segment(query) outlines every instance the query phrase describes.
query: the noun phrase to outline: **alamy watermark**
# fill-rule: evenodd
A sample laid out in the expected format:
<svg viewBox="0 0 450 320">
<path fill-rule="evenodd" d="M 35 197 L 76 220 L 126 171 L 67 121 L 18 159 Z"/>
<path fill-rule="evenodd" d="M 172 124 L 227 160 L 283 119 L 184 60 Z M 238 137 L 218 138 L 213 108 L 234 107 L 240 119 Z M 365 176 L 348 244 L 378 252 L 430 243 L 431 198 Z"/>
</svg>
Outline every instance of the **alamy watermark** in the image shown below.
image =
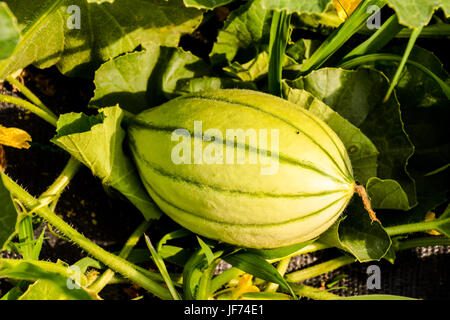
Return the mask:
<svg viewBox="0 0 450 320">
<path fill-rule="evenodd" d="M 261 129 L 257 130 L 253 129 L 226 129 L 224 134 L 220 129 L 209 128 L 203 132 L 202 126 L 202 121 L 194 121 L 194 127 L 193 138 L 187 129 L 177 129 L 172 132 L 171 140 L 178 142 L 172 149 L 171 158 L 174 164 L 257 164 L 261 165 L 260 172 L 263 175 L 273 175 L 277 173 L 279 168 L 279 129 Z M 210 142 L 204 148 L 202 142 Z M 270 147 L 268 146 L 269 142 L 269 133 L 270 135 Z"/>
<path fill-rule="evenodd" d="M 70 14 L 70 15 L 66 22 L 67 28 L 73 30 L 73 29 L 77 29 L 77 30 L 81 29 L 81 10 L 79 6 L 77 5 L 71 5 L 67 7 L 67 13 Z"/>
<path fill-rule="evenodd" d="M 377 289 L 381 289 L 381 270 L 379 266 L 375 265 L 369 265 L 367 269 L 367 273 L 369 276 L 366 282 L 367 288 L 367 289 L 372 290 Z"/>
<path fill-rule="evenodd" d="M 381 27 L 381 8 L 376 5 L 372 5 L 367 8 L 367 13 L 369 13 L 373 15 L 368 18 L 366 25 L 369 30 L 378 29 Z"/>
</svg>

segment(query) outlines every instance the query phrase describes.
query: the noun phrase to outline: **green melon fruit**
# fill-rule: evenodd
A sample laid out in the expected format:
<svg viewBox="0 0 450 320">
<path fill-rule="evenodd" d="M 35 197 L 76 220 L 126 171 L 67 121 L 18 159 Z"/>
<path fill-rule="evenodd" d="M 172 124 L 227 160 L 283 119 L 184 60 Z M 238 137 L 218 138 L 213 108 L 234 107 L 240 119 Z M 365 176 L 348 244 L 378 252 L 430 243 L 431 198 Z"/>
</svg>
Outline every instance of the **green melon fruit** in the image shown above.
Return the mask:
<svg viewBox="0 0 450 320">
<path fill-rule="evenodd" d="M 161 209 L 178 224 L 200 235 L 235 245 L 253 248 L 277 248 L 313 239 L 329 228 L 341 214 L 354 194 L 355 186 L 351 164 L 344 145 L 328 125 L 308 111 L 280 98 L 258 92 L 246 90 L 217 90 L 183 96 L 141 113 L 132 120 L 128 128 L 130 148 L 141 178 L 148 192 Z M 232 134 L 248 134 L 243 141 Z"/>
</svg>

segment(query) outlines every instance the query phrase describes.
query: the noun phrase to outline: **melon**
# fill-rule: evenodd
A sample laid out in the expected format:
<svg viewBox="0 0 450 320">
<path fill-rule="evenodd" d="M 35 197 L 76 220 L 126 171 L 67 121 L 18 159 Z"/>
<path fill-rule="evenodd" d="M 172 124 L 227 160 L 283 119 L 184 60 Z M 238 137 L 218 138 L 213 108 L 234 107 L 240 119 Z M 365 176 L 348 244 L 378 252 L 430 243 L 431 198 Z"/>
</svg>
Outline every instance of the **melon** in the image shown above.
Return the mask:
<svg viewBox="0 0 450 320">
<path fill-rule="evenodd" d="M 323 121 L 297 105 L 271 95 L 255 91 L 236 89 L 223 89 L 186 95 L 171 100 L 157 107 L 146 110 L 135 116 L 130 122 L 127 129 L 130 149 L 141 179 L 148 193 L 164 213 L 180 225 L 197 234 L 231 244 L 251 248 L 277 248 L 311 240 L 327 230 L 339 217 L 351 199 L 356 187 L 350 160 L 344 145 L 334 131 Z"/>
</svg>

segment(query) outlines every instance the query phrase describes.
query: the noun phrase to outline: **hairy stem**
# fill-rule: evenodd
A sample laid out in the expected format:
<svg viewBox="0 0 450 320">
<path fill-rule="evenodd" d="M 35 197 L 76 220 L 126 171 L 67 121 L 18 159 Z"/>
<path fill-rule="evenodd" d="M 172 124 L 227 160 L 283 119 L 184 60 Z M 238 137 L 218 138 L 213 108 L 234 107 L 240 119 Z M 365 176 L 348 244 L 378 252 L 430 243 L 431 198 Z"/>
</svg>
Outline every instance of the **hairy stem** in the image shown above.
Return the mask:
<svg viewBox="0 0 450 320">
<path fill-rule="evenodd" d="M 141 237 L 151 224 L 149 221 L 145 221 L 139 225 L 126 242 L 119 254 L 119 258 L 127 259 L 132 250 L 136 245 Z M 109 269 L 96 279 L 96 281 L 88 288 L 97 293 L 98 293 L 113 279 L 115 274 L 113 270 Z"/>
<path fill-rule="evenodd" d="M 54 199 L 59 197 L 59 196 L 67 186 L 80 168 L 82 164 L 78 160 L 73 157 L 71 157 L 61 173 L 55 180 L 47 189 L 38 199 L 43 204 L 49 205 Z"/>
<path fill-rule="evenodd" d="M 341 298 L 341 296 L 322 290 L 312 287 L 304 285 L 298 284 L 291 284 L 291 286 L 294 292 L 301 297 L 303 297 L 315 300 L 336 300 Z"/>
<path fill-rule="evenodd" d="M 69 238 L 88 253 L 115 271 L 120 273 L 134 282 L 160 298 L 169 300 L 172 298 L 170 292 L 160 284 L 150 279 L 137 270 L 134 265 L 122 258 L 115 256 L 92 242 L 66 223 L 54 213 L 46 206 L 42 206 L 40 202 L 24 190 L 7 176 L 2 173 L 1 176 L 5 187 L 9 190 L 13 197 L 17 198 L 22 204 L 31 209 L 40 207 L 34 212 L 56 228 L 63 234 Z"/>
<path fill-rule="evenodd" d="M 55 118 L 57 118 L 57 116 L 39 99 L 34 93 L 18 80 L 11 75 L 9 75 L 6 79 L 10 84 L 14 86 L 28 99 L 37 106 L 46 112 L 51 116 Z"/>
</svg>

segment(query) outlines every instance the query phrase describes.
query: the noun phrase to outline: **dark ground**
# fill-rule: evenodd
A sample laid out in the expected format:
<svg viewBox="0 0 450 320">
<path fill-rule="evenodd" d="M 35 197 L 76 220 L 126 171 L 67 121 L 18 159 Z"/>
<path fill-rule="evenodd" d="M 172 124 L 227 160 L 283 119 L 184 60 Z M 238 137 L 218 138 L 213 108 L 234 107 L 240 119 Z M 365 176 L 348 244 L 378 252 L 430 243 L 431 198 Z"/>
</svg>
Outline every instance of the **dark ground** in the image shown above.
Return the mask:
<svg viewBox="0 0 450 320">
<path fill-rule="evenodd" d="M 308 281 L 306 283 L 320 288 L 322 281 L 329 281 L 339 274 L 349 275 L 339 285 L 348 288 L 337 292 L 344 295 L 367 294 L 393 294 L 425 299 L 450 299 L 450 277 L 449 273 L 450 259 L 450 247 L 429 247 L 399 252 L 394 266 L 386 261 L 362 264 L 356 263 Z M 98 179 L 92 176 L 88 169 L 82 168 L 59 200 L 56 212 L 75 228 L 96 243 L 109 251 L 118 251 L 132 232 L 142 221 L 141 214 L 128 202 L 108 196 Z M 21 150 L 5 147 L 6 160 L 8 165 L 7 172 L 33 195 L 37 196 L 45 190 L 61 172 L 69 157 L 49 142 L 54 134 L 54 128 L 34 115 L 27 113 L 13 105 L 0 104 L 0 124 L 9 127 L 17 127 L 26 130 L 33 138 L 31 149 Z M 54 68 L 43 70 L 28 66 L 23 75 L 24 83 L 42 99 L 45 104 L 57 114 L 71 112 L 96 113 L 85 108 L 94 90 L 91 80 L 70 79 L 63 76 Z M 55 261 L 59 259 L 71 264 L 86 255 L 76 246 L 58 238 L 47 231 L 41 255 L 42 260 Z M 296 269 L 338 256 L 338 252 L 332 248 L 322 252 L 298 257 L 291 262 L 290 269 Z M 128 299 L 136 295 L 136 289 L 129 285 L 108 286 L 102 293 L 104 299 Z M 182 45 L 194 47 L 199 55 L 210 50 L 210 41 L 205 40 L 200 32 L 182 39 Z M 373 263 L 381 268 L 381 290 L 368 290 L 366 284 L 368 276 L 367 267 Z M 5 280 L 0 280 L 0 292 L 4 293 L 12 286 Z M 446 57 L 445 49 L 434 43 L 438 57 Z M 11 94 L 11 88 L 6 84 L 0 88 L 0 93 Z M 0 256 L 15 256 L 4 251 Z M 153 236 L 158 234 L 160 230 L 151 230 Z M 37 235 L 42 231 L 42 226 L 35 231 Z M 425 41 L 424 46 L 428 47 L 431 44 Z M 216 36 L 210 33 L 209 38 Z"/>
</svg>

